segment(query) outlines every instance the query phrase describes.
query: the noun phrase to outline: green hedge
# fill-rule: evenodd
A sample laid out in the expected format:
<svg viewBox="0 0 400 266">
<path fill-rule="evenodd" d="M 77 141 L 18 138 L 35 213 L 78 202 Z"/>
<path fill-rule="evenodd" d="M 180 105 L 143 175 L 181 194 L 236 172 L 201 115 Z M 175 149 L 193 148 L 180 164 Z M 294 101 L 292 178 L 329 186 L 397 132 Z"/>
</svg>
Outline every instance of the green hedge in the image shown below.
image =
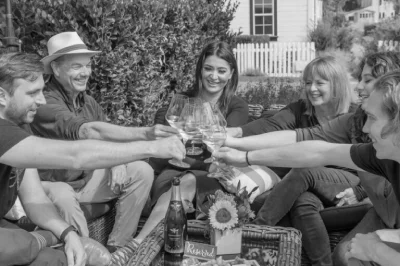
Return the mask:
<svg viewBox="0 0 400 266">
<path fill-rule="evenodd" d="M 261 105 L 266 109 L 272 108 L 270 106 L 275 104 L 282 105 L 286 105 L 292 102 L 297 101 L 300 97 L 302 92 L 300 80 L 299 78 L 279 77 L 263 77 L 257 79 L 253 81 L 247 81 L 244 85 L 240 86 L 238 93 L 241 97 L 245 99 L 249 104 L 257 104 Z"/>
<path fill-rule="evenodd" d="M 93 72 L 89 84 L 89 92 L 103 107 L 109 120 L 116 124 L 142 126 L 152 124 L 155 111 L 166 102 L 170 92 L 186 90 L 192 85 L 194 78 L 195 63 L 202 48 L 207 42 L 218 39 L 231 43 L 236 34 L 229 33 L 229 27 L 238 4 L 229 0 L 13 0 L 13 12 L 16 34 L 23 42 L 24 51 L 37 53 L 44 57 L 47 53 L 45 44 L 51 36 L 64 31 L 77 31 L 89 48 L 103 52 L 94 57 Z"/>
</svg>

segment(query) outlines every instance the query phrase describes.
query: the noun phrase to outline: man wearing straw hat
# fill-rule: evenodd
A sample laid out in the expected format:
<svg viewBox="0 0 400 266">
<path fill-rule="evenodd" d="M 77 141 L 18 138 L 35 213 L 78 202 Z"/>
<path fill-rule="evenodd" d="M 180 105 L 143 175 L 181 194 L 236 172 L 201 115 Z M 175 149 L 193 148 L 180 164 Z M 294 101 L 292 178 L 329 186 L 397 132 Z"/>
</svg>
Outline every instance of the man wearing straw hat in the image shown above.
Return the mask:
<svg viewBox="0 0 400 266">
<path fill-rule="evenodd" d="M 46 74 L 52 74 L 44 92 L 47 104 L 40 107 L 32 124 L 32 129 L 35 134 L 47 138 L 71 140 L 86 139 L 94 139 L 118 142 L 123 142 L 143 140 L 153 140 L 178 134 L 176 130 L 170 127 L 159 125 L 152 127 L 137 128 L 117 126 L 106 122 L 105 116 L 99 104 L 91 97 L 86 94 L 87 83 L 91 73 L 91 57 L 99 53 L 88 49 L 76 32 L 62 32 L 50 38 L 47 45 L 49 55 L 42 59 Z M 93 171 L 45 170 L 40 172 L 42 183 L 48 195 L 53 201 L 67 222 L 75 226 L 83 236 L 88 236 L 87 222 L 81 209 L 79 203 L 96 203 L 105 202 L 118 198 L 116 207 L 117 211 L 114 227 L 108 239 L 107 248 L 112 252 L 130 242 L 136 230 L 141 213 L 147 200 L 154 176 L 153 170 L 145 161 L 137 161 L 125 165 L 121 165 L 107 169 L 100 169 Z"/>
<path fill-rule="evenodd" d="M 104 168 L 127 163 L 149 157 L 172 158 L 184 159 L 185 149 L 181 141 L 175 136 L 147 142 L 140 141 L 121 143 L 93 140 L 68 141 L 54 140 L 36 137 L 30 134 L 28 124 L 32 122 L 39 106 L 46 103 L 43 93 L 44 82 L 43 77 L 43 66 L 38 55 L 18 53 L 0 54 L 0 262 L 0 266 L 17 265 L 28 265 L 32 266 L 53 265 L 61 266 L 72 265 L 76 266 L 91 265 L 102 265 L 110 259 L 102 247 L 97 246 L 94 242 L 87 238 L 79 238 L 75 228 L 61 218 L 53 204 L 45 194 L 36 168 L 50 169 L 93 169 Z M 3 219 L 16 201 L 18 195 L 29 219 L 45 230 L 35 231 L 30 233 Z M 60 241 L 65 243 L 64 250 L 55 250 L 48 247 Z M 12 167 L 17 167 L 16 175 L 12 175 Z"/>
</svg>

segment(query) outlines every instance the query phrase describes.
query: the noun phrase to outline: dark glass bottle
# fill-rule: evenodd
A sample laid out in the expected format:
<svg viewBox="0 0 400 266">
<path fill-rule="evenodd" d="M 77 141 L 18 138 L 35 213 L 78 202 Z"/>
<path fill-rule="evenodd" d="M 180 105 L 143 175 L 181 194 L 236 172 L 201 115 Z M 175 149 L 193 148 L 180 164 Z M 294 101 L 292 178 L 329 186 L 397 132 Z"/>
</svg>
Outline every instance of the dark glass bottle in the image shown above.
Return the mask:
<svg viewBox="0 0 400 266">
<path fill-rule="evenodd" d="M 176 255 L 183 255 L 185 246 L 185 242 L 187 239 L 187 220 L 185 212 L 183 206 L 180 194 L 180 179 L 175 177 L 172 183 L 172 190 L 170 203 L 165 217 L 164 232 L 164 241 L 165 239 L 164 248 L 165 252 Z"/>
</svg>

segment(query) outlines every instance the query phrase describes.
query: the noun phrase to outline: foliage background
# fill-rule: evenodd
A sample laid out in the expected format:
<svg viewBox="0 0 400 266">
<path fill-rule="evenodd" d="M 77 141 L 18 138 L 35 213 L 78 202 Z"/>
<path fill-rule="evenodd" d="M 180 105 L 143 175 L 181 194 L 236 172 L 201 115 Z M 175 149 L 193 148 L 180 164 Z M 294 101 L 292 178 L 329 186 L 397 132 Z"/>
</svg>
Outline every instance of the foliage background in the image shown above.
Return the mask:
<svg viewBox="0 0 400 266">
<path fill-rule="evenodd" d="M 168 101 L 169 95 L 173 92 L 185 91 L 193 85 L 196 60 L 205 43 L 218 39 L 232 43 L 236 34 L 229 32 L 229 26 L 238 5 L 232 0 L 14 0 L 12 8 L 16 36 L 23 41 L 23 51 L 36 53 L 42 56 L 47 56 L 46 42 L 52 36 L 63 31 L 77 31 L 89 49 L 103 51 L 95 57 L 88 91 L 102 106 L 110 122 L 123 125 L 143 126 L 152 124 L 155 111 Z"/>
</svg>

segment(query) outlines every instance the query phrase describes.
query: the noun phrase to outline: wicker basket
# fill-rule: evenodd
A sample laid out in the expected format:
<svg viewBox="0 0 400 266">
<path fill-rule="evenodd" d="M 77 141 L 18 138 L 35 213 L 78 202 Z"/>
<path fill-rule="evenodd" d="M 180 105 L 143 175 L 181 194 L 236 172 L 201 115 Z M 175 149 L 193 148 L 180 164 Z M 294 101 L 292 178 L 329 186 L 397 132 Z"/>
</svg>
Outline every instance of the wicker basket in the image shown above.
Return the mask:
<svg viewBox="0 0 400 266">
<path fill-rule="evenodd" d="M 269 249 L 277 251 L 277 257 L 273 265 L 286 266 L 296 266 L 301 264 L 301 234 L 298 230 L 291 228 L 276 227 L 253 225 L 246 225 L 243 229 L 243 248 L 252 248 L 256 247 L 264 249 Z M 141 266 L 149 266 L 147 265 L 159 266 L 163 266 L 163 256 L 162 252 L 164 243 L 163 220 L 159 224 L 143 242 L 140 246 L 138 251 L 127 265 L 132 266 L 136 265 Z M 188 229 L 189 239 L 193 241 L 205 242 L 209 242 L 207 231 L 207 226 L 206 222 L 197 220 L 188 220 Z"/>
</svg>

